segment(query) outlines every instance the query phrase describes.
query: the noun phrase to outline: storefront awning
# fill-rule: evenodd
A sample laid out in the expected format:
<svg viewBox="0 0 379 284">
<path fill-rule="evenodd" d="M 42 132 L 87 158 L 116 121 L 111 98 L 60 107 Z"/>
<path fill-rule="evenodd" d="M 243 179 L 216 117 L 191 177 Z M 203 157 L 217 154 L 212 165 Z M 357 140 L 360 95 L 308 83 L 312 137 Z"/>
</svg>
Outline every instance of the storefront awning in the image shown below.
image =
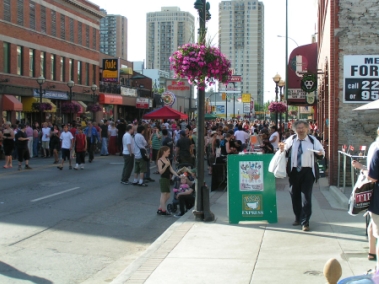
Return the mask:
<svg viewBox="0 0 379 284">
<path fill-rule="evenodd" d="M 77 101 L 77 103 L 79 103 L 82 107 L 84 110 L 84 112 L 86 112 L 87 106 L 84 102 L 81 101 Z"/>
<path fill-rule="evenodd" d="M 22 97 L 23 111 L 26 112 L 35 112 L 32 108 L 32 104 L 37 102 L 37 104 L 40 100 L 39 98 L 31 97 Z M 52 103 L 50 99 L 44 98 L 42 98 L 42 102 L 45 103 L 49 103 L 52 105 L 52 109 L 44 112 L 52 113 L 55 113 L 57 108 L 56 109 L 56 105 Z"/>
<path fill-rule="evenodd" d="M 122 96 L 120 95 L 102 94 L 100 94 L 99 97 L 99 103 L 104 104 L 121 105 L 123 104 Z"/>
<path fill-rule="evenodd" d="M 17 98 L 12 95 L 3 95 L 2 106 L 3 104 L 3 110 L 6 111 L 22 111 L 23 109 L 23 105 Z"/>
</svg>

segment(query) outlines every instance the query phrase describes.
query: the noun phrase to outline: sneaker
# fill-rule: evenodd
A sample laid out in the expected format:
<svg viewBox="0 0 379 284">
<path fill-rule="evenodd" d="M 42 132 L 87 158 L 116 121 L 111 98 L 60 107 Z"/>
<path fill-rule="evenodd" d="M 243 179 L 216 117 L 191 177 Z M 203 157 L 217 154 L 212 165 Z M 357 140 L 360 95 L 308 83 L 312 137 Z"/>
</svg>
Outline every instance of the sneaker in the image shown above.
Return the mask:
<svg viewBox="0 0 379 284">
<path fill-rule="evenodd" d="M 128 181 L 124 182 L 126 181 L 121 181 L 121 184 L 125 185 L 129 185 L 130 183 Z"/>
<path fill-rule="evenodd" d="M 184 215 L 184 213 L 181 213 L 174 215 L 174 217 L 179 218 Z"/>
<path fill-rule="evenodd" d="M 32 169 L 29 165 L 25 165 L 25 169 L 31 170 Z"/>
<path fill-rule="evenodd" d="M 62 170 L 64 168 L 60 166 L 56 167 L 60 170 Z"/>
<path fill-rule="evenodd" d="M 145 183 L 138 183 L 138 186 L 145 187 L 149 186 Z"/>
<path fill-rule="evenodd" d="M 149 178 L 145 178 L 145 181 L 154 182 L 155 182 L 155 180 L 150 178 L 149 176 Z"/>
<path fill-rule="evenodd" d="M 72 166 L 69 166 L 70 171 L 72 168 Z"/>
</svg>

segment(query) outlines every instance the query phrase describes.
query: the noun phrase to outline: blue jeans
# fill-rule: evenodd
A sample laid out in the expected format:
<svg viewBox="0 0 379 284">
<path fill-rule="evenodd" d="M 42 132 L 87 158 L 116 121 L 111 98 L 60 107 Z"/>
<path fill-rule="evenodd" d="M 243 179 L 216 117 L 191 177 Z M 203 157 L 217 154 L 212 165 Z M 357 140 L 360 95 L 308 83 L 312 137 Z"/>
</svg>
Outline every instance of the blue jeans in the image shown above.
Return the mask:
<svg viewBox="0 0 379 284">
<path fill-rule="evenodd" d="M 102 139 L 101 151 L 100 154 L 102 155 L 106 155 L 110 154 L 108 152 L 108 138 L 104 137 Z"/>
<path fill-rule="evenodd" d="M 37 138 L 33 138 L 33 157 L 38 157 L 39 155 L 39 140 L 40 140 L 38 136 Z"/>
</svg>

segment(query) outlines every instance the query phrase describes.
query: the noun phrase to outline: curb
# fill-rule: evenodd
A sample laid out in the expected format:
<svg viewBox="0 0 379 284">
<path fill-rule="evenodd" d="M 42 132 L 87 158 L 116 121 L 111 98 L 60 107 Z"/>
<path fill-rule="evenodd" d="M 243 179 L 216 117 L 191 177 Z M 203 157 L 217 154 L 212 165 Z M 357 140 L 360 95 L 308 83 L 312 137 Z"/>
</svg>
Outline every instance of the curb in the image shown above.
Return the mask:
<svg viewBox="0 0 379 284">
<path fill-rule="evenodd" d="M 348 199 L 345 195 L 345 194 L 340 191 L 336 186 L 330 186 L 329 189 L 330 194 L 333 196 L 336 201 L 342 208 L 346 208 L 347 209 L 349 204 L 349 200 Z"/>
</svg>

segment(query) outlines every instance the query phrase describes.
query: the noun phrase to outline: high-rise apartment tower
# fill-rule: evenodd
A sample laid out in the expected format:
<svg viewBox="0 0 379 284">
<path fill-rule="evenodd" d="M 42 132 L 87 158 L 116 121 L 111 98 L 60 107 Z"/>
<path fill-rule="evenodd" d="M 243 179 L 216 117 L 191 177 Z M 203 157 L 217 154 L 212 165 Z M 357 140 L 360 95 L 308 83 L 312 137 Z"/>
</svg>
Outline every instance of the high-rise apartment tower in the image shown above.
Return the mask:
<svg viewBox="0 0 379 284">
<path fill-rule="evenodd" d="M 193 43 L 195 38 L 195 20 L 193 15 L 188 12 L 180 11 L 180 7 L 162 7 L 160 12 L 153 12 L 147 13 L 146 38 L 146 69 L 158 69 L 172 73 L 170 69 L 170 65 L 169 58 L 173 52 L 177 50 L 178 46 L 188 43 Z"/>
<path fill-rule="evenodd" d="M 234 0 L 230 1 L 222 1 L 219 5 L 219 46 L 221 50 L 231 62 L 232 67 L 235 75 L 242 75 L 242 83 L 236 83 L 236 87 L 241 87 L 242 93 L 250 93 L 255 102 L 263 105 L 264 73 L 264 7 L 263 3 L 256 0 Z"/>
<path fill-rule="evenodd" d="M 108 15 L 104 18 L 100 20 L 100 52 L 116 57 L 119 57 L 123 59 L 127 60 L 127 18 L 123 16 L 119 15 Z M 102 9 L 103 12 L 107 12 L 106 11 Z"/>
</svg>

